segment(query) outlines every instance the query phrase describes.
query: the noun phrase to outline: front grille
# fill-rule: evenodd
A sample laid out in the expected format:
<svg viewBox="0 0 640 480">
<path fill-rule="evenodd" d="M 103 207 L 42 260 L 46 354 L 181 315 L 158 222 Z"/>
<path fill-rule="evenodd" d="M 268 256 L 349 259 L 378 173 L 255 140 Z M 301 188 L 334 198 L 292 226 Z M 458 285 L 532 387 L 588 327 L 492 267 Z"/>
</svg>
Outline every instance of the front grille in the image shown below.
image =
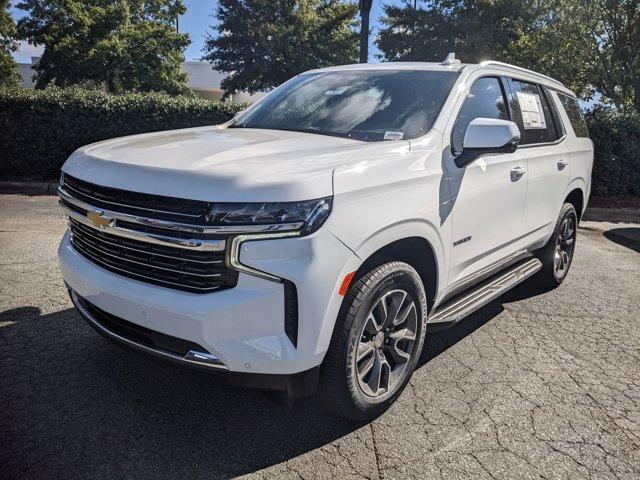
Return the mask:
<svg viewBox="0 0 640 480">
<path fill-rule="evenodd" d="M 170 288 L 196 293 L 205 293 L 235 286 L 238 276 L 238 272 L 227 267 L 224 260 L 224 252 L 193 251 L 186 249 L 153 244 L 113 235 L 84 225 L 70 218 L 71 242 L 75 249 L 85 257 L 104 268 L 127 277 Z"/>
<path fill-rule="evenodd" d="M 208 202 L 141 193 L 102 186 L 87 182 L 65 174 L 63 182 L 64 188 L 70 195 L 90 205 L 112 211 L 162 220 L 199 225 L 204 225 L 212 204 Z"/>
</svg>

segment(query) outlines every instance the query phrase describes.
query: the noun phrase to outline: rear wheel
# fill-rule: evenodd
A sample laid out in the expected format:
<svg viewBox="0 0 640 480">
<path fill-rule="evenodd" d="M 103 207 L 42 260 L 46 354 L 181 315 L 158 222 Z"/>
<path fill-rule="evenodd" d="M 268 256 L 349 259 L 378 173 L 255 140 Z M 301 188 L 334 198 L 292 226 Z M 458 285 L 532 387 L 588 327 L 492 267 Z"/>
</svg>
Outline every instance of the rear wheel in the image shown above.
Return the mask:
<svg viewBox="0 0 640 480">
<path fill-rule="evenodd" d="M 565 203 L 562 207 L 553 233 L 548 243 L 540 251 L 538 256 L 542 263 L 542 268 L 535 278 L 535 281 L 541 286 L 548 288 L 554 288 L 563 282 L 567 275 L 572 262 L 575 249 L 577 233 L 577 215 L 575 209 L 572 204 Z"/>
<path fill-rule="evenodd" d="M 386 410 L 401 393 L 408 382 L 416 366 L 424 341 L 427 312 L 426 294 L 420 276 L 410 265 L 402 262 L 390 262 L 373 269 L 364 275 L 353 285 L 345 298 L 320 375 L 320 390 L 322 398 L 328 407 L 342 416 L 356 420 L 366 420 L 376 417 Z"/>
</svg>

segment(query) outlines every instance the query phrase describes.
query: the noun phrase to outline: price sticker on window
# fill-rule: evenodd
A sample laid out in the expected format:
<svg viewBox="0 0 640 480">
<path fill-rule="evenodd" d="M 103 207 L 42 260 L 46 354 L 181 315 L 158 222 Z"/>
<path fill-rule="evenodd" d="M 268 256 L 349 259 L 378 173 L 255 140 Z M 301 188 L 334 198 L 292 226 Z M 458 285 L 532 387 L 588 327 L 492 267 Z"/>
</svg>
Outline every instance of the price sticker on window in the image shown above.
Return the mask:
<svg viewBox="0 0 640 480">
<path fill-rule="evenodd" d="M 542 105 L 540 95 L 523 92 L 517 92 L 517 96 L 523 119 L 523 124 L 525 129 L 546 129 L 546 122 Z"/>
</svg>

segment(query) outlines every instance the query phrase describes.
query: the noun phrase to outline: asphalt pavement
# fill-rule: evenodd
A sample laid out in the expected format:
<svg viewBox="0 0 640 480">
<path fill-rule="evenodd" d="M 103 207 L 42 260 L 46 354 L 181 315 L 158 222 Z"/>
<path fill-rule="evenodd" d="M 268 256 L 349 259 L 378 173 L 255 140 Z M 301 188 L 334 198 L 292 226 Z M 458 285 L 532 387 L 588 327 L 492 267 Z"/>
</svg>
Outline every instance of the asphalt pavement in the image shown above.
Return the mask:
<svg viewBox="0 0 640 480">
<path fill-rule="evenodd" d="M 111 345 L 86 325 L 71 307 L 56 262 L 56 247 L 67 225 L 54 196 L 0 195 L 0 479 L 83 478 L 215 479 L 228 477 L 330 479 L 455 478 L 640 479 L 640 224 L 584 222 L 578 236 L 576 256 L 567 280 L 553 292 L 537 291 L 525 283 L 479 311 L 451 330 L 429 333 L 423 358 L 406 391 L 388 412 L 370 424 L 351 423 L 326 413 L 313 398 L 299 401 L 288 409 L 258 391 L 221 385 L 205 373 L 175 366 Z"/>
</svg>

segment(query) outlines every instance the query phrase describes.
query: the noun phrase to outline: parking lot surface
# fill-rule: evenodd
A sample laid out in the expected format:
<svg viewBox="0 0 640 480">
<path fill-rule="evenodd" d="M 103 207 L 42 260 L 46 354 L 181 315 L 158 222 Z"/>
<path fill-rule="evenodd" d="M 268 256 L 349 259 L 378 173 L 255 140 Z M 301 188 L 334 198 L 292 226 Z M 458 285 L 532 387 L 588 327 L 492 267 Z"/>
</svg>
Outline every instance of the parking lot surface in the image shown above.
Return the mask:
<svg viewBox="0 0 640 480">
<path fill-rule="evenodd" d="M 381 478 L 543 478 L 640 479 L 640 225 L 584 222 L 579 233 L 576 256 L 569 277 L 561 287 L 551 292 L 539 292 L 525 284 L 479 311 L 453 329 L 428 334 L 424 359 L 401 398 L 386 414 L 370 424 L 355 424 L 327 414 L 313 399 L 305 399 L 286 409 L 258 391 L 219 385 L 206 373 L 189 370 L 113 346 L 95 333 L 71 308 L 56 263 L 56 246 L 67 225 L 54 197 L 0 196 L 0 478 L 165 478 L 210 479 L 243 476 L 250 478 Z"/>
</svg>

